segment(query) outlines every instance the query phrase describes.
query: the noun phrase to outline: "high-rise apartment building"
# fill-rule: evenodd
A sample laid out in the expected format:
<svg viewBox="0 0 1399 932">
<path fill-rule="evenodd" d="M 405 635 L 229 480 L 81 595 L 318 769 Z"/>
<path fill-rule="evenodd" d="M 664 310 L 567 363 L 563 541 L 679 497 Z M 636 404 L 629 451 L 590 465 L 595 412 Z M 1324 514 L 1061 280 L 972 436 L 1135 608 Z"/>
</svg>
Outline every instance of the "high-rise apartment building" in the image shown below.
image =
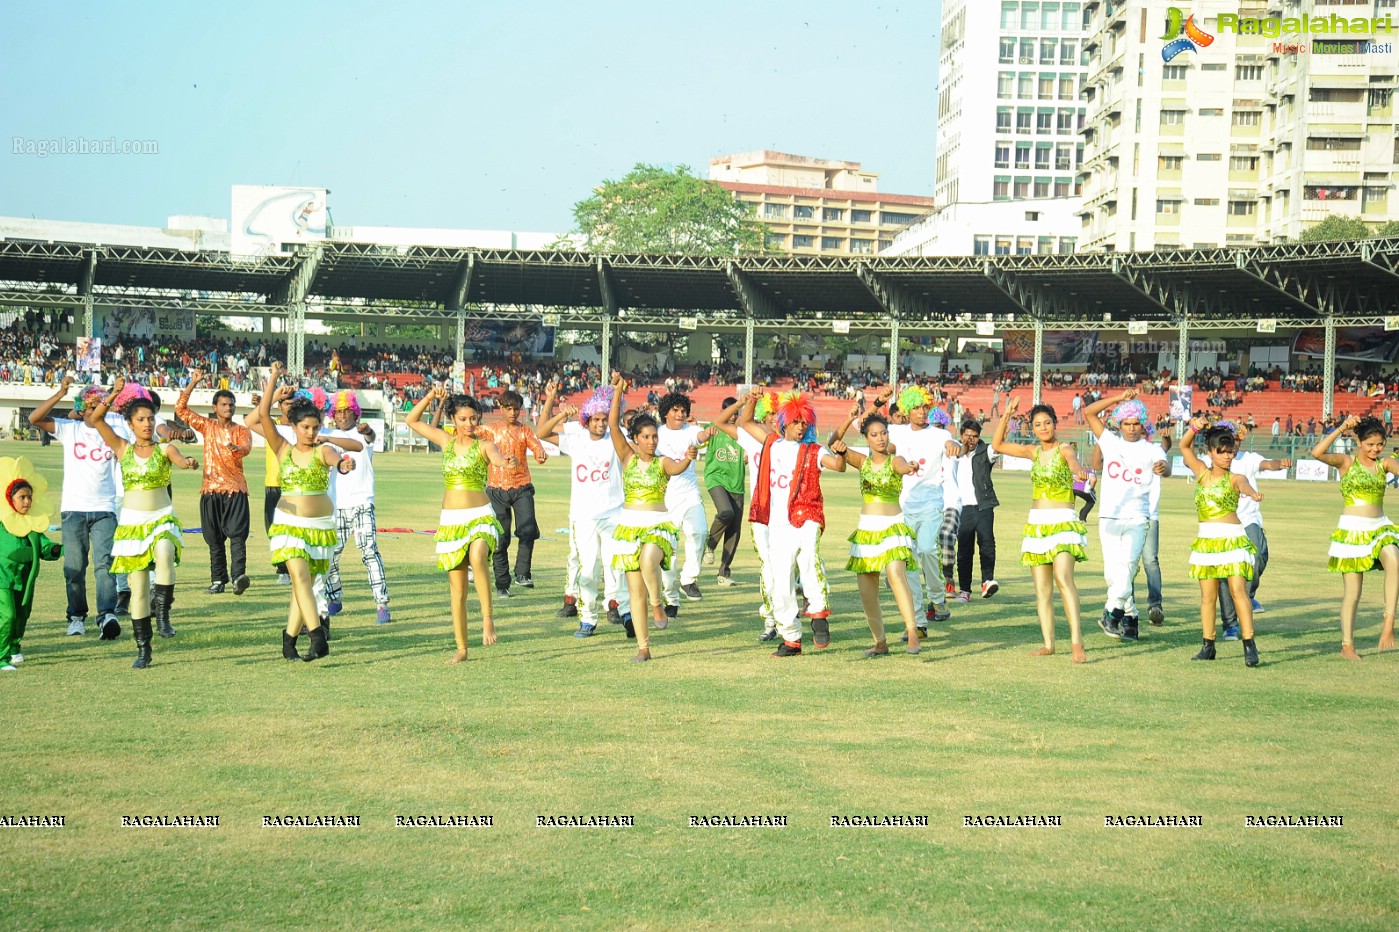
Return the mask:
<svg viewBox="0 0 1399 932">
<path fill-rule="evenodd" d="M 858 162 L 823 159 L 765 150 L 716 157 L 710 161 L 709 178 L 734 193 L 739 201 L 750 206 L 757 218 L 766 224 L 768 245 L 790 254 L 873 254 L 889 246 L 898 232 L 926 216 L 933 209 L 933 197 L 878 193 L 878 173 L 864 171 Z"/>
<path fill-rule="evenodd" d="M 1358 21 L 1395 13 L 1395 0 L 1173 0 L 1084 0 L 1090 32 L 1085 45 L 1089 57 L 1080 249 L 1094 251 L 1246 245 L 1291 239 L 1332 212 L 1379 222 L 1399 217 L 1399 198 L 1389 193 L 1399 155 L 1392 105 L 1399 35 L 1358 31 Z"/>
<path fill-rule="evenodd" d="M 1005 252 L 1074 252 L 1079 223 L 1075 219 L 1085 106 L 1081 97 L 1085 76 L 1083 3 L 1078 0 L 944 0 L 939 69 L 938 134 L 935 192 L 938 212 L 898 238 L 891 253 L 941 255 Z"/>
</svg>

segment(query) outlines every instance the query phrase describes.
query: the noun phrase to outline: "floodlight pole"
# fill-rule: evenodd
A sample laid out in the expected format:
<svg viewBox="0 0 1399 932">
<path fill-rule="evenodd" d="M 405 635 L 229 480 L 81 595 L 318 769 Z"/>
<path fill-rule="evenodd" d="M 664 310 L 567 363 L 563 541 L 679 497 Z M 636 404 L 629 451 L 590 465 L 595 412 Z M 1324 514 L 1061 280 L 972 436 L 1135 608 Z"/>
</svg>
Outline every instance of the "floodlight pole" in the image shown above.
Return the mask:
<svg viewBox="0 0 1399 932">
<path fill-rule="evenodd" d="M 1034 347 L 1033 370 L 1032 406 L 1041 403 L 1043 356 L 1044 320 L 1038 309 L 1033 316 Z"/>
<path fill-rule="evenodd" d="M 80 272 L 78 291 L 82 301 L 82 335 L 89 338 L 96 336 L 94 303 L 93 290 L 97 258 L 95 250 L 84 250 L 84 262 Z"/>
<path fill-rule="evenodd" d="M 610 315 L 603 317 L 601 340 L 601 380 L 603 384 L 609 384 L 611 380 L 611 364 L 610 359 L 611 355 L 612 335 L 611 326 L 612 320 Z"/>
<path fill-rule="evenodd" d="M 744 366 L 744 384 L 751 388 L 754 383 L 754 364 L 753 360 L 754 350 L 755 322 L 749 315 L 745 320 Z"/>
<path fill-rule="evenodd" d="M 465 382 L 465 343 L 466 313 L 464 308 L 457 308 L 455 321 L 456 327 L 454 347 L 455 347 L 455 359 L 454 370 L 462 373 L 463 384 L 459 387 L 462 392 L 466 391 Z"/>
<path fill-rule="evenodd" d="M 890 335 L 889 374 L 888 384 L 892 386 L 897 385 L 900 336 L 900 314 L 896 311 L 891 314 Z"/>
<path fill-rule="evenodd" d="M 460 391 L 466 392 L 465 377 L 465 339 L 466 305 L 474 272 L 475 257 L 472 253 L 459 266 L 448 297 L 447 309 L 455 312 L 456 329 L 454 345 L 455 356 L 453 369 L 462 373 L 463 384 Z"/>
<path fill-rule="evenodd" d="M 1178 324 L 1177 376 L 1176 381 L 1178 386 L 1185 387 L 1187 383 L 1189 364 L 1189 314 L 1182 308 Z"/>
<path fill-rule="evenodd" d="M 619 314 L 619 307 L 606 265 L 602 256 L 597 256 L 596 261 L 596 273 L 598 278 L 599 292 L 603 301 L 604 313 L 602 325 L 601 356 L 601 380 L 604 385 L 611 382 L 611 351 L 612 335 L 611 328 L 612 320 Z"/>
<path fill-rule="evenodd" d="M 1323 399 L 1322 416 L 1324 421 L 1332 418 L 1334 397 L 1336 350 L 1336 321 L 1333 307 L 1328 294 L 1328 306 L 1324 321 Z"/>
</svg>

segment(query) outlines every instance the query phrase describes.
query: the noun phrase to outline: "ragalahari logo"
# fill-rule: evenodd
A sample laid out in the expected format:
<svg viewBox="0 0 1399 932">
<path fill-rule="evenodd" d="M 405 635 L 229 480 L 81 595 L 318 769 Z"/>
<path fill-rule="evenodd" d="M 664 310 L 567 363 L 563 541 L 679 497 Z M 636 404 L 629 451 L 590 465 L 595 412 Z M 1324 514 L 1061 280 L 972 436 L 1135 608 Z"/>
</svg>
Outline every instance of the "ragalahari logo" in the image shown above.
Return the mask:
<svg viewBox="0 0 1399 932">
<path fill-rule="evenodd" d="M 1163 61 L 1169 62 L 1181 52 L 1192 51 L 1208 46 L 1213 43 L 1215 37 L 1205 32 L 1195 24 L 1193 14 L 1187 17 L 1180 8 L 1170 7 L 1167 11 L 1165 34 L 1160 38 L 1167 43 L 1162 50 Z"/>
</svg>

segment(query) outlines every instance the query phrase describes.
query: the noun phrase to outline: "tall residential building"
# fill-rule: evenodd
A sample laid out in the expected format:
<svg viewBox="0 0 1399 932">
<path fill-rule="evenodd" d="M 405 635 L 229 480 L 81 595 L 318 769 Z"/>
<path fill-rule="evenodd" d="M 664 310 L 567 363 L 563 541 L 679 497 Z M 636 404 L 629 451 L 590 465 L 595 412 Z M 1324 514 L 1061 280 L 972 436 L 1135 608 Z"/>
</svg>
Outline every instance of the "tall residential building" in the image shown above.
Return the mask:
<svg viewBox="0 0 1399 932">
<path fill-rule="evenodd" d="M 898 238 L 891 253 L 937 255 L 1074 251 L 1079 226 L 1076 216 L 1085 104 L 1080 97 L 1086 77 L 1083 3 L 1073 0 L 945 0 L 942 11 L 935 194 L 939 212 Z"/>
<path fill-rule="evenodd" d="M 897 233 L 930 213 L 935 202 L 931 197 L 878 193 L 878 173 L 864 171 L 858 162 L 829 160 L 765 150 L 717 157 L 710 161 L 709 178 L 734 193 L 737 200 L 750 206 L 767 228 L 768 244 L 790 254 L 873 254 L 889 246 Z"/>
<path fill-rule="evenodd" d="M 1089 26 L 1088 120 L 1085 129 L 1081 250 L 1103 251 L 1247 245 L 1293 238 L 1331 212 L 1381 222 L 1398 216 L 1399 199 L 1388 194 L 1397 158 L 1392 100 L 1397 65 L 1393 36 L 1351 33 L 1356 20 L 1394 12 L 1395 0 L 1194 0 L 1085 0 Z M 1289 23 L 1311 25 L 1324 18 L 1328 31 L 1283 32 Z M 1346 23 L 1346 32 L 1330 29 L 1333 16 Z M 1191 18 L 1198 31 L 1189 36 L 1182 15 Z"/>
</svg>

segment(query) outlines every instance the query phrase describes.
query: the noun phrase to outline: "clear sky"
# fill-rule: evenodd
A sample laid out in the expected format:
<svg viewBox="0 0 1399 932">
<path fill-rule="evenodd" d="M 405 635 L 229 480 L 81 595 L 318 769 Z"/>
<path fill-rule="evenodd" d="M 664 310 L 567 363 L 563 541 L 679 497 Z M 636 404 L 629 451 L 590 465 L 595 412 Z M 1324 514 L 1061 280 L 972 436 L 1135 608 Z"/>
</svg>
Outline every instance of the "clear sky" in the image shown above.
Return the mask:
<svg viewBox="0 0 1399 932">
<path fill-rule="evenodd" d="M 174 213 L 229 217 L 231 184 L 325 185 L 335 224 L 563 232 L 572 228 L 572 206 L 603 179 L 619 177 L 637 162 L 689 165 L 703 176 L 711 156 L 763 148 L 855 161 L 880 174 L 880 191 L 931 195 L 934 167 L 937 0 L 713 0 L 707 3 L 619 0 L 452 2 L 94 2 L 0 0 L 0 215 L 158 226 Z M 159 154 L 39 155 L 14 151 L 34 140 L 154 140 Z"/>
</svg>

